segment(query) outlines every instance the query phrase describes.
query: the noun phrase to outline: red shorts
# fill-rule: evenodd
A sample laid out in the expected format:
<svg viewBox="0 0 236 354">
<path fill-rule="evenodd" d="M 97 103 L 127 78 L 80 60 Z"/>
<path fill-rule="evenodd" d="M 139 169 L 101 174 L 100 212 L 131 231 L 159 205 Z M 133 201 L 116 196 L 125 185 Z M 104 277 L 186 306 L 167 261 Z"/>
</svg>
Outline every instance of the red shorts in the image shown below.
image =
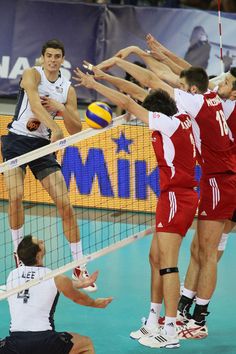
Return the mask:
<svg viewBox="0 0 236 354">
<path fill-rule="evenodd" d="M 191 189 L 177 189 L 173 190 L 169 190 L 162 192 L 158 201 L 156 211 L 156 232 L 163 232 L 176 233 L 185 236 L 193 221 L 196 211 L 198 203 L 198 197 L 197 192 Z"/>
<path fill-rule="evenodd" d="M 200 185 L 200 197 L 198 213 L 198 219 L 203 220 L 212 220 L 231 219 L 235 209 L 236 203 L 236 175 L 232 174 L 224 175 L 209 176 L 205 176 L 201 178 Z"/>
</svg>

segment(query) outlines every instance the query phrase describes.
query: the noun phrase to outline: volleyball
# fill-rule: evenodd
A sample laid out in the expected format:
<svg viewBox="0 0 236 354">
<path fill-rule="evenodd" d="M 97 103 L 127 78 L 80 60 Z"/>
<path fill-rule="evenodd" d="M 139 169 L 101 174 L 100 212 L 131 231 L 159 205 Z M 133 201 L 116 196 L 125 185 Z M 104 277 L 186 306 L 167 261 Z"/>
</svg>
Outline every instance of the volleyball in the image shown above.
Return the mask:
<svg viewBox="0 0 236 354">
<path fill-rule="evenodd" d="M 87 108 L 85 115 L 85 120 L 88 125 L 92 128 L 97 129 L 101 129 L 106 127 L 111 123 L 112 119 L 112 111 L 109 105 L 103 102 L 96 101 L 96 102 L 91 103 Z"/>
</svg>

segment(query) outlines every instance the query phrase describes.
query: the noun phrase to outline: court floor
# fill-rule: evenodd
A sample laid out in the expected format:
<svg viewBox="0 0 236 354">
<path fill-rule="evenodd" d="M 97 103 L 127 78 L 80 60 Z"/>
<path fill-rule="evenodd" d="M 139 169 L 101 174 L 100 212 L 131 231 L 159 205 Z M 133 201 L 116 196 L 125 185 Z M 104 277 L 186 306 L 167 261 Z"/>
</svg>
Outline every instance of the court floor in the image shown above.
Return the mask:
<svg viewBox="0 0 236 354">
<path fill-rule="evenodd" d="M 113 296 L 114 300 L 107 309 L 97 309 L 79 306 L 73 303 L 61 295 L 55 317 L 56 329 L 59 331 L 63 330 L 75 332 L 90 336 L 93 340 L 97 354 L 124 354 L 151 353 L 159 350 L 146 348 L 129 338 L 129 332 L 136 329 L 140 326 L 142 317 L 148 314 L 149 308 L 149 289 L 150 277 L 148 259 L 148 253 L 151 237 L 147 237 L 121 249 L 93 261 L 88 267 L 90 271 L 96 270 L 100 271 L 98 282 L 99 289 L 95 297 Z M 235 275 L 235 263 L 236 235 L 235 230 L 230 236 L 227 249 L 219 266 L 217 288 L 213 299 L 210 305 L 210 312 L 208 324 L 210 333 L 208 338 L 203 340 L 197 340 L 181 341 L 181 346 L 178 350 L 179 353 L 188 354 L 192 352 L 198 354 L 205 353 L 209 354 L 214 353 L 236 354 L 236 343 L 235 339 L 236 327 L 235 317 L 236 313 L 235 300 L 236 296 Z M 189 251 L 193 230 L 190 230 L 182 245 L 179 264 L 181 280 L 183 279 L 189 258 Z M 7 301 L 0 301 L 0 338 L 8 334 L 9 317 Z"/>
</svg>

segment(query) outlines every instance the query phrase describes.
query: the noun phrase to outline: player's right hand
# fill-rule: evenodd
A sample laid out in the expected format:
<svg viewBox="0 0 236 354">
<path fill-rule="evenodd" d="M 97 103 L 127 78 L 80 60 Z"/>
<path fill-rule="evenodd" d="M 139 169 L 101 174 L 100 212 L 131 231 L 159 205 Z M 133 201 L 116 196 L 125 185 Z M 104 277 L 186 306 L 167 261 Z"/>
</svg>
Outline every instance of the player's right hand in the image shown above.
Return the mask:
<svg viewBox="0 0 236 354">
<path fill-rule="evenodd" d="M 64 135 L 62 130 L 58 125 L 56 128 L 52 130 L 51 139 L 51 143 L 52 143 L 64 138 Z"/>
</svg>

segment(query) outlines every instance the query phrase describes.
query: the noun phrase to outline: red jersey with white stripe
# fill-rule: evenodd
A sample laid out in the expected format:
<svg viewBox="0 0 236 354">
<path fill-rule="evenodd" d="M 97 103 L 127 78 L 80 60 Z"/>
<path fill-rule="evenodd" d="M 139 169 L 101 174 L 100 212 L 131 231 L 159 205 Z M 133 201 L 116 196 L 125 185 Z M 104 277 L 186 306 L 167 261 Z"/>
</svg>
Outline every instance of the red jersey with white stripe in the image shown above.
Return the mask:
<svg viewBox="0 0 236 354">
<path fill-rule="evenodd" d="M 190 117 L 185 113 L 179 113 L 172 117 L 167 116 L 161 113 L 155 112 L 149 112 L 149 128 L 154 131 L 152 135 L 152 143 L 158 163 L 158 166 L 160 170 L 160 185 L 161 191 L 163 191 L 173 187 L 182 188 L 194 188 L 197 184 L 194 175 L 196 160 L 196 148 L 192 132 L 191 121 Z"/>
<path fill-rule="evenodd" d="M 232 139 L 230 138 L 228 126 L 226 121 L 221 100 L 215 92 L 209 91 L 203 95 L 199 94 L 191 94 L 175 88 L 174 92 L 176 101 L 178 106 L 189 114 L 192 120 L 193 132 L 197 148 L 201 158 L 199 162 L 202 168 L 203 174 L 208 175 L 214 175 L 220 173 L 236 173 L 236 150 Z"/>
</svg>

